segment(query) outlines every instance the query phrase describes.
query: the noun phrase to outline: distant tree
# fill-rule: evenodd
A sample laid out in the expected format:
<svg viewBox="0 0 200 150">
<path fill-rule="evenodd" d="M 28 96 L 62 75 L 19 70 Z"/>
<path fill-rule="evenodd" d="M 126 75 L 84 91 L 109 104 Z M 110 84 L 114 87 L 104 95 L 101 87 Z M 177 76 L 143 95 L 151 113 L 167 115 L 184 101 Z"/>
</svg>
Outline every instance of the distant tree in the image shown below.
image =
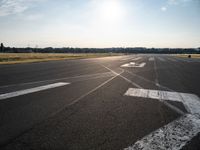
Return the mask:
<svg viewBox="0 0 200 150">
<path fill-rule="evenodd" d="M 2 53 L 4 51 L 4 47 L 3 43 L 1 43 L 0 50 Z"/>
</svg>

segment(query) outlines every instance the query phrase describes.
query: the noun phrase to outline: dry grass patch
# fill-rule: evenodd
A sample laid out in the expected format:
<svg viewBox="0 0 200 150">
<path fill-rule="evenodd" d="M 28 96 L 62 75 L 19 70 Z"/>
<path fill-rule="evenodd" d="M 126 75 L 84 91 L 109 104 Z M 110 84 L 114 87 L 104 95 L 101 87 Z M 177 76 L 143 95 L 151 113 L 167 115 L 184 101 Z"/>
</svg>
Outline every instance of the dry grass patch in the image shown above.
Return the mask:
<svg viewBox="0 0 200 150">
<path fill-rule="evenodd" d="M 81 53 L 73 54 L 69 53 L 65 54 L 64 53 L 60 54 L 54 53 L 0 53 L 0 64 L 10 64 L 23 63 L 36 62 L 49 61 L 58 60 L 75 59 L 92 58 L 100 57 L 113 56 L 120 55 L 118 54 L 100 53 L 87 53 L 79 54 Z"/>
<path fill-rule="evenodd" d="M 178 57 L 187 58 L 188 58 L 189 55 L 191 55 L 191 58 L 200 58 L 200 54 L 178 54 L 174 56 Z"/>
</svg>

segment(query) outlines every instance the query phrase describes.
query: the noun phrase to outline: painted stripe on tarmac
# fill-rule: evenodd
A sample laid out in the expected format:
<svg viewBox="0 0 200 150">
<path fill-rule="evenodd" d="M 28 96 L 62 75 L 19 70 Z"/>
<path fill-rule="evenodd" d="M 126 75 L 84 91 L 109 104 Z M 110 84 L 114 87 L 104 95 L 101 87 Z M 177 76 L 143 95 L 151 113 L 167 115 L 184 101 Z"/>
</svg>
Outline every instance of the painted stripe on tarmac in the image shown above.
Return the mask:
<svg viewBox="0 0 200 150">
<path fill-rule="evenodd" d="M 33 88 L 22 90 L 14 92 L 3 94 L 0 95 L 0 100 L 2 100 L 15 97 L 28 94 L 37 92 L 45 90 L 54 88 L 64 86 L 69 84 L 71 83 L 60 82 L 59 83 L 49 84 L 50 85 L 41 86 Z"/>
<path fill-rule="evenodd" d="M 188 111 L 192 114 L 199 115 L 200 118 L 200 99 L 197 95 L 191 94 L 185 94 L 181 93 L 182 101 L 182 102 L 186 108 L 187 110 Z"/>
<path fill-rule="evenodd" d="M 167 61 L 163 58 L 159 57 L 158 57 L 159 60 L 163 62 Z"/>
<path fill-rule="evenodd" d="M 166 100 L 182 102 L 190 114 L 187 114 L 163 127 L 162 127 L 146 136 L 140 140 L 135 143 L 134 145 L 124 149 L 127 150 L 147 150 L 151 149 L 172 150 L 179 150 L 184 146 L 194 137 L 200 132 L 200 99 L 197 95 L 193 94 L 185 93 L 172 92 L 166 91 L 152 90 L 133 88 L 129 88 L 125 94 L 125 95 L 130 96 L 148 98 L 156 99 L 165 101 Z"/>
<path fill-rule="evenodd" d="M 171 92 L 167 91 L 153 90 L 145 89 L 133 88 L 129 88 L 125 94 L 124 95 L 128 96 L 139 97 L 155 99 L 165 101 L 163 100 L 175 101 L 182 102 L 189 113 L 194 114 L 200 114 L 200 99 L 197 95 L 188 93 Z"/>
<path fill-rule="evenodd" d="M 140 68 L 145 66 L 147 64 L 143 62 L 144 63 L 136 64 L 135 62 L 131 62 L 123 65 L 120 66 L 123 67 L 131 67 L 129 68 L 133 67 Z"/>
<path fill-rule="evenodd" d="M 142 57 L 138 57 L 136 58 L 131 59 L 135 61 L 142 59 Z"/>
<path fill-rule="evenodd" d="M 39 81 L 29 82 L 22 83 L 16 84 L 12 84 L 0 86 L 0 88 L 4 88 L 18 86 L 28 85 L 40 83 L 49 82 L 58 82 L 62 80 L 74 79 L 79 78 L 88 78 L 86 77 L 90 78 L 103 75 L 104 77 L 104 75 L 112 73 L 113 72 L 107 72 L 103 73 L 90 74 L 86 74 L 77 76 L 68 77 L 53 79 Z"/>
<path fill-rule="evenodd" d="M 127 96 L 139 97 L 148 98 L 162 100 L 166 100 L 177 101 L 181 102 L 182 100 L 181 101 L 182 97 L 178 93 L 174 92 L 163 91 L 155 90 L 142 89 L 134 88 L 129 88 L 125 94 Z"/>
<path fill-rule="evenodd" d="M 174 62 L 175 62 L 179 61 L 174 58 L 170 58 L 168 57 L 167 59 Z"/>
<path fill-rule="evenodd" d="M 154 61 L 156 59 L 154 57 L 150 57 L 149 60 L 150 61 Z"/>
<path fill-rule="evenodd" d="M 124 58 L 122 59 L 121 60 L 121 61 L 130 60 L 130 58 Z"/>
<path fill-rule="evenodd" d="M 156 149 L 163 150 L 179 150 L 184 147 L 183 146 L 187 144 L 188 140 L 189 141 L 195 136 L 199 133 L 200 129 L 200 119 L 195 116 L 196 115 L 187 114 L 163 127 L 162 127 L 148 135 L 143 138 L 135 143 L 134 145 L 124 149 L 125 150 L 158 150 Z"/>
</svg>

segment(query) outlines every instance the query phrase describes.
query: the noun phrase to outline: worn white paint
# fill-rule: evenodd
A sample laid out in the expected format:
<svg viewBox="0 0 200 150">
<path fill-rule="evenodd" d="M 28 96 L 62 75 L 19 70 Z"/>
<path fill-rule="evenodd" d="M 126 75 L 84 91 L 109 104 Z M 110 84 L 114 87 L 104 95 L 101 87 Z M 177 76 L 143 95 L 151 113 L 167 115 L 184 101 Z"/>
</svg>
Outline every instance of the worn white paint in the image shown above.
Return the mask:
<svg viewBox="0 0 200 150">
<path fill-rule="evenodd" d="M 1 88 L 5 88 L 17 86 L 29 85 L 41 83 L 50 82 L 57 82 L 70 79 L 74 79 L 85 78 L 92 78 L 97 76 L 101 76 L 103 77 L 108 75 L 109 77 L 109 73 L 112 77 L 112 72 L 106 72 L 104 73 L 89 74 L 85 74 L 76 76 L 69 77 L 59 78 L 55 79 L 45 80 L 30 82 L 21 83 L 17 84 L 13 84 L 0 86 L 0 90 Z"/>
<path fill-rule="evenodd" d="M 134 61 L 136 61 L 142 59 L 142 57 L 137 57 L 135 58 L 131 59 Z"/>
<path fill-rule="evenodd" d="M 4 100 L 6 99 L 15 97 L 28 94 L 41 91 L 54 88 L 64 86 L 69 84 L 71 83 L 60 82 L 58 83 L 57 83 L 46 85 L 33 88 L 22 90 L 14 92 L 3 94 L 0 95 L 0 100 Z"/>
<path fill-rule="evenodd" d="M 124 61 L 132 59 L 133 58 L 127 58 L 129 57 L 121 59 L 121 61 Z"/>
<path fill-rule="evenodd" d="M 188 111 L 193 114 L 200 114 L 200 99 L 197 95 L 188 93 L 184 93 L 174 92 L 167 91 L 153 90 L 145 89 L 133 88 L 129 88 L 125 94 L 127 96 L 139 97 L 155 99 L 159 100 L 163 100 L 175 101 L 182 102 Z"/>
<path fill-rule="evenodd" d="M 174 92 L 163 91 L 155 90 L 142 89 L 134 88 L 129 88 L 125 94 L 127 96 L 141 97 L 145 98 L 149 98 L 161 100 L 166 100 L 177 101 L 181 101 L 182 97 L 178 93 Z"/>
<path fill-rule="evenodd" d="M 163 62 L 167 61 L 163 58 L 162 57 L 158 57 L 159 60 Z"/>
<path fill-rule="evenodd" d="M 189 141 L 195 136 L 199 133 L 200 129 L 200 119 L 194 115 L 188 114 L 186 114 L 178 119 L 166 125 L 151 133 L 135 143 L 135 144 L 129 147 L 124 149 L 125 150 L 180 150 L 183 146 L 187 144 L 188 140 Z"/>
<path fill-rule="evenodd" d="M 189 114 L 187 114 L 176 120 L 163 127 L 162 127 L 146 136 L 140 140 L 135 143 L 134 145 L 124 149 L 127 150 L 147 150 L 151 149 L 172 150 L 180 150 L 189 141 L 200 132 L 200 99 L 197 95 L 193 94 L 186 93 L 172 92 L 167 91 L 153 90 L 134 88 L 129 88 L 125 94 L 127 96 L 141 97 L 146 98 L 157 99 L 163 101 L 169 100 L 170 101 L 175 101 L 182 102 L 187 110 Z"/>
<path fill-rule="evenodd" d="M 149 60 L 150 61 L 154 61 L 156 59 L 154 57 L 150 57 Z"/>
<path fill-rule="evenodd" d="M 168 60 L 175 62 L 179 61 L 174 58 L 170 57 L 170 59 L 168 56 Z"/>
<path fill-rule="evenodd" d="M 191 94 L 186 94 L 182 93 L 180 94 L 182 98 L 182 102 L 186 108 L 189 112 L 189 113 L 193 114 L 198 115 L 200 116 L 200 99 L 197 95 Z"/>
<path fill-rule="evenodd" d="M 123 65 L 120 66 L 123 67 L 131 67 L 129 68 L 134 67 L 138 68 L 139 67 L 140 68 L 145 66 L 146 64 L 147 63 L 143 62 L 139 64 L 138 64 L 134 62 L 129 62 L 131 63 L 127 63 Z"/>
</svg>

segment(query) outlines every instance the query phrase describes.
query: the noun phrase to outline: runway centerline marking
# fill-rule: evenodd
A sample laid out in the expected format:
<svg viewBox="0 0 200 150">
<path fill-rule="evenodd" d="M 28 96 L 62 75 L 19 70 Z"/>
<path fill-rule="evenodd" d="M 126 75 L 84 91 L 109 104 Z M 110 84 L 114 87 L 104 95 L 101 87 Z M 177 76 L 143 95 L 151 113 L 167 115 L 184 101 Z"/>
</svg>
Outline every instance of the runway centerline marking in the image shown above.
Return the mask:
<svg viewBox="0 0 200 150">
<path fill-rule="evenodd" d="M 60 82 L 52 84 L 36 87 L 28 89 L 22 90 L 17 91 L 3 94 L 0 94 L 0 100 L 3 100 L 15 97 L 24 95 L 37 92 L 42 91 L 49 89 L 50 89 L 63 86 L 70 84 L 70 83 L 63 82 Z"/>
<path fill-rule="evenodd" d="M 138 150 L 159 149 L 174 149 L 178 150 L 182 148 L 184 146 L 195 136 L 200 132 L 200 99 L 197 95 L 188 93 L 183 93 L 166 91 L 154 90 L 145 89 L 133 88 L 129 88 L 125 94 L 123 95 L 128 96 L 139 97 L 146 98 L 155 99 L 163 101 L 169 100 L 170 101 L 175 101 L 182 102 L 186 109 L 187 109 L 188 113 L 183 115 L 183 116 L 172 122 L 162 127 L 151 133 L 135 143 L 135 144 L 127 148 L 124 149 L 127 150 L 133 150 L 137 149 Z"/>
</svg>

